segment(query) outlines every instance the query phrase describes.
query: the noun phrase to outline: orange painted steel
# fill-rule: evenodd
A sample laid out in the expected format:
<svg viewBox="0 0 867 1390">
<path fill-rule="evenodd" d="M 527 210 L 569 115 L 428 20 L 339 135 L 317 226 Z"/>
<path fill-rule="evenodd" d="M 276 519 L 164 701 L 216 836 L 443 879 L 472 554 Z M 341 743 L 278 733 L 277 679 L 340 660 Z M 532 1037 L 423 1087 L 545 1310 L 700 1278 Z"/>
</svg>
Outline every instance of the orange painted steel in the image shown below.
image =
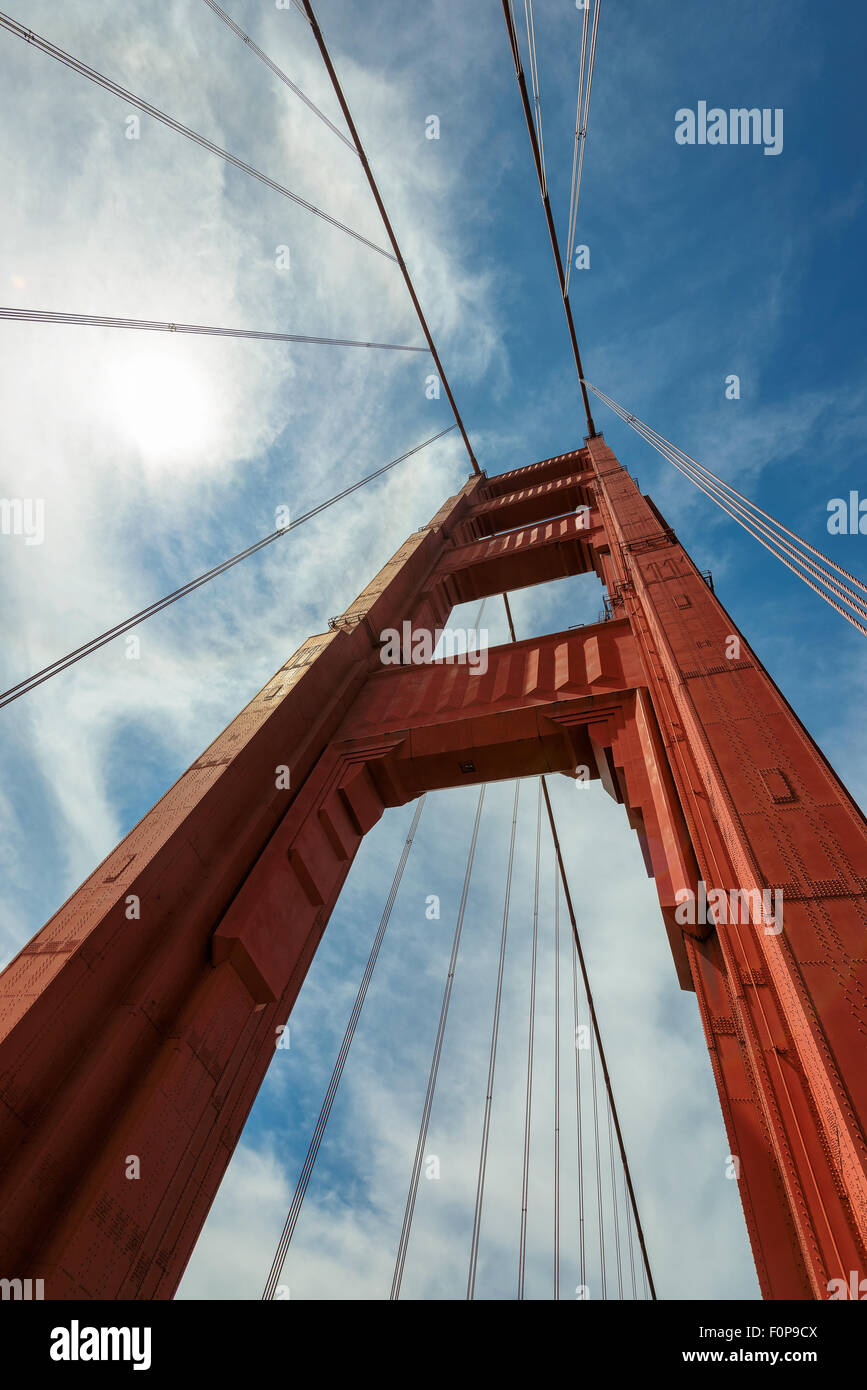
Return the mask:
<svg viewBox="0 0 867 1390">
<path fill-rule="evenodd" d="M 598 435 L 586 447 L 495 478 L 475 477 L 405 544 L 329 631 L 310 638 L 0 975 L 0 1277 L 43 1277 L 47 1298 L 168 1299 L 175 1291 L 361 840 L 384 812 L 434 788 L 586 768 L 624 806 L 652 874 L 680 983 L 696 991 L 763 1295 L 771 1299 L 827 1298 L 829 1280 L 867 1271 L 867 1070 L 864 1066 L 867 827 L 860 813 L 674 535 Z M 606 622 L 489 650 L 486 670 L 457 659 L 420 666 L 382 665 L 384 629 L 441 629 L 455 604 L 591 570 L 607 585 L 612 615 Z M 783 930 L 760 920 L 682 922 L 684 893 L 742 893 L 783 890 Z M 277 786 L 281 766 L 291 768 L 289 789 Z M 126 1177 L 131 1155 L 139 1157 L 140 1177 Z M 127 917 L 134 896 L 141 916 Z"/>
</svg>

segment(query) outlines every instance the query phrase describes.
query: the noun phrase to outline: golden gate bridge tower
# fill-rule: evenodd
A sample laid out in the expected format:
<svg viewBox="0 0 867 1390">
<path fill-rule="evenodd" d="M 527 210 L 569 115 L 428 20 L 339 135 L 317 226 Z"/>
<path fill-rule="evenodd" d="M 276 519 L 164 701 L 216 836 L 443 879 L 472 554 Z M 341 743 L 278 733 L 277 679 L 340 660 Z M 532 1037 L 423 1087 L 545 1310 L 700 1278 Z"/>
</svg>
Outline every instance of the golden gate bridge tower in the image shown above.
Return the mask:
<svg viewBox="0 0 867 1390">
<path fill-rule="evenodd" d="M 309 638 L 0 976 L 0 1153 L 0 1265 L 40 1269 L 50 1298 L 166 1298 L 173 1294 L 237 1141 L 360 842 L 384 812 L 435 788 L 587 768 L 624 807 L 653 877 L 679 980 L 695 992 L 713 1067 L 762 1293 L 772 1299 L 826 1298 L 828 1281 L 864 1267 L 867 1217 L 864 953 L 867 833 L 863 817 L 657 509 L 596 434 L 580 449 L 492 478 L 476 474 L 392 559 L 329 631 Z M 610 621 L 490 649 L 484 675 L 457 658 L 423 665 L 383 666 L 380 634 L 389 629 L 440 630 L 456 604 L 587 571 L 596 572 L 612 599 Z M 682 903 L 699 899 L 700 887 L 730 896 L 782 890 L 785 919 L 683 923 Z M 291 788 L 275 789 L 274 768 L 289 761 Z M 143 1180 L 126 1181 L 125 1160 L 140 1155 Z M 143 904 L 139 922 L 126 919 L 130 894 Z"/>
<path fill-rule="evenodd" d="M 867 823 L 670 526 L 608 447 L 592 418 L 511 9 L 503 5 L 588 422 L 583 446 L 493 477 L 479 469 L 310 4 L 298 2 L 314 32 L 474 468 L 463 488 L 406 541 L 345 612 L 307 640 L 0 974 L 0 1270 L 38 1273 L 49 1299 L 169 1299 L 174 1294 L 362 840 L 384 813 L 438 789 L 558 773 L 590 775 L 623 807 L 654 883 L 678 981 L 696 995 L 762 1294 L 767 1299 L 825 1299 L 832 1281 L 867 1268 Z M 602 622 L 491 648 L 483 672 L 459 658 L 393 665 L 381 659 L 387 631 L 442 633 L 455 606 L 586 572 L 596 574 L 608 597 Z M 864 599 L 830 573 L 817 552 L 752 508 L 750 524 L 786 551 L 865 617 Z M 126 1178 L 129 1155 L 140 1159 L 140 1180 Z"/>
</svg>

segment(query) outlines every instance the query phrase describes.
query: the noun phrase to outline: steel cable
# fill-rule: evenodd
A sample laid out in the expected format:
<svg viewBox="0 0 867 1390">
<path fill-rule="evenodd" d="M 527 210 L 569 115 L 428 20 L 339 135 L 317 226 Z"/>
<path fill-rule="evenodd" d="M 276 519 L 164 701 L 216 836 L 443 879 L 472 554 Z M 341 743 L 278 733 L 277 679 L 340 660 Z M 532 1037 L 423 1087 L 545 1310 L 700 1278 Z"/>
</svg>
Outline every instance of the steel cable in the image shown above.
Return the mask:
<svg viewBox="0 0 867 1390">
<path fill-rule="evenodd" d="M 169 332 L 183 334 L 306 344 L 379 349 L 398 351 L 428 353 L 428 347 L 333 338 L 265 331 L 186 324 L 182 323 L 81 314 L 62 311 L 51 311 L 0 306 L 0 320 L 60 325 L 87 326 L 155 332 Z"/>
<path fill-rule="evenodd" d="M 692 481 L 761 544 L 863 634 L 867 636 L 867 627 L 842 608 L 829 594 L 818 588 L 809 575 L 798 570 L 784 557 L 787 552 L 802 569 L 812 572 L 826 588 L 836 593 L 851 607 L 867 616 L 867 605 L 851 588 L 824 572 L 763 522 L 759 517 L 765 517 L 780 531 L 794 538 L 798 544 L 867 593 L 867 586 L 820 551 L 746 498 L 693 460 L 597 389 L 591 386 L 594 393 L 681 472 Z M 771 538 L 771 546 L 762 536 Z"/>
<path fill-rule="evenodd" d="M 392 254 L 364 236 L 207 138 L 187 127 L 160 109 L 129 91 L 4 13 L 0 11 L 0 26 L 75 72 L 122 99 L 260 182 L 390 260 L 396 260 Z"/>
<path fill-rule="evenodd" d="M 570 208 L 567 244 L 565 279 L 566 292 L 568 293 L 577 219 L 577 210 L 575 194 L 579 148 L 582 137 L 582 107 L 585 78 L 585 70 L 590 9 L 588 5 L 583 11 L 581 46 L 579 62 L 579 75 L 574 144 L 573 149 L 572 177 L 570 193 Z"/>
<path fill-rule="evenodd" d="M 637 1299 L 637 1292 L 631 1216 L 628 1195 L 628 1191 L 626 1187 L 625 1174 L 624 1176 L 624 1190 L 628 1245 L 632 1292 L 633 1300 Z"/>
<path fill-rule="evenodd" d="M 426 799 L 426 793 L 418 801 L 407 838 L 405 842 L 349 1019 L 298 1181 L 262 1296 L 263 1300 L 273 1299 L 296 1227 L 312 1173 L 345 1067 L 384 937 L 400 887 Z"/>
<path fill-rule="evenodd" d="M 669 441 L 663 436 L 614 401 L 588 382 L 587 386 L 637 432 L 645 431 L 645 437 L 657 448 L 657 441 L 673 452 L 687 465 L 695 469 L 711 483 L 737 499 L 753 512 L 758 513 L 839 574 L 867 594 L 867 584 L 849 572 L 749 499 Z M 857 597 L 846 584 L 844 588 Z"/>
<path fill-rule="evenodd" d="M 484 783 L 480 791 L 468 856 L 466 870 L 436 1037 L 419 1131 L 416 1151 L 396 1259 L 390 1296 L 390 1300 L 398 1300 L 404 1272 L 428 1130 L 435 1092 L 462 932 L 485 795 Z"/>
<path fill-rule="evenodd" d="M 656 1293 L 645 1239 L 630 1171 L 625 1145 L 613 1093 L 613 1087 L 605 1056 L 599 1024 L 578 928 L 577 920 L 545 775 L 540 780 L 545 801 L 548 820 L 557 856 L 562 886 L 570 922 L 575 955 L 580 968 L 583 988 L 591 1023 L 591 1037 L 597 1047 L 606 1091 L 611 1107 L 621 1160 L 628 1189 L 646 1280 L 652 1300 L 656 1301 Z M 517 640 L 507 593 L 503 595 L 507 622 L 512 642 Z"/>
<path fill-rule="evenodd" d="M 577 217 L 581 183 L 583 174 L 583 165 L 586 146 L 589 115 L 590 99 L 595 61 L 598 25 L 601 0 L 596 0 L 588 64 L 588 72 L 584 98 L 584 109 L 582 125 L 577 180 L 575 189 L 574 204 L 574 228 L 577 228 Z M 568 284 L 571 271 L 571 257 L 567 266 L 567 276 L 566 287 L 568 296 Z"/>
<path fill-rule="evenodd" d="M 533 10 L 533 0 L 524 0 L 530 64 L 531 79 L 536 119 L 536 125 L 542 169 L 543 190 L 547 193 L 547 177 L 546 173 L 542 125 L 540 95 L 540 85 L 537 59 L 535 30 Z"/>
<path fill-rule="evenodd" d="M 93 639 L 0 694 L 0 708 L 4 707 L 60 672 L 66 669 L 139 623 L 154 615 L 250 556 L 298 527 L 452 431 L 456 427 L 452 425 L 297 518 L 286 526 L 271 533 L 229 559 Z"/>
<path fill-rule="evenodd" d="M 596 1176 L 597 1198 L 597 1216 L 599 1243 L 601 1277 L 602 1297 L 604 1301 L 607 1297 L 606 1268 L 604 1226 L 604 1210 L 602 1188 L 597 1083 L 594 1040 L 591 1036 L 591 1070 Z"/>
<path fill-rule="evenodd" d="M 318 23 L 310 0 L 304 0 L 304 8 L 345 120 L 360 158 L 365 175 L 401 272 L 412 303 L 429 346 L 433 360 L 462 437 L 474 473 L 482 474 L 448 380 L 409 271 L 402 254 L 379 188 L 335 68 L 326 42 Z"/>
<path fill-rule="evenodd" d="M 474 1296 L 477 1268 L 480 1232 L 487 1164 L 487 1160 L 501 1009 L 512 881 L 515 851 L 520 782 L 516 782 L 506 880 L 504 906 L 489 1060 L 489 1064 L 483 1122 L 467 1289 L 467 1299 L 472 1300 Z"/>
<path fill-rule="evenodd" d="M 546 188 L 540 150 L 524 74 L 513 14 L 510 0 L 501 0 L 517 79 L 544 211 L 575 364 L 590 438 L 595 436 L 596 432 L 585 382 L 570 301 L 567 293 L 558 237 Z"/>
<path fill-rule="evenodd" d="M 521 1221 L 520 1228 L 517 1299 L 523 1300 L 525 1283 L 531 1130 L 534 1056 L 535 1014 L 537 970 L 541 841 L 542 785 L 540 778 L 538 798 L 532 943 L 529 1009 L 527 1072 L 525 1104 Z"/>
<path fill-rule="evenodd" d="M 579 1025 L 579 1009 L 578 986 L 578 957 L 574 945 L 571 952 L 573 985 L 573 1012 L 575 1032 L 576 1117 L 577 1127 L 577 1167 L 578 1189 L 579 1241 L 579 1285 L 586 1288 L 585 1212 L 582 1109 L 581 1066 L 580 1060 L 581 1054 L 585 1049 L 579 1045 Z"/>
<path fill-rule="evenodd" d="M 351 141 L 264 52 L 253 40 L 227 13 L 215 0 L 203 0 L 211 10 L 290 90 L 357 156 L 357 151 Z M 300 13 L 304 14 L 303 7 L 294 0 Z"/>
<path fill-rule="evenodd" d="M 555 851 L 554 860 L 554 1222 L 553 1241 L 554 1263 L 554 1301 L 559 1300 L 560 1294 L 560 910 L 559 870 Z"/>
<path fill-rule="evenodd" d="M 614 1222 L 614 1232 L 618 1287 L 618 1296 L 622 1301 L 623 1297 L 622 1262 L 621 1262 L 620 1231 L 613 1132 L 610 1106 L 609 1104 L 607 1113 L 612 1201 Z"/>
</svg>

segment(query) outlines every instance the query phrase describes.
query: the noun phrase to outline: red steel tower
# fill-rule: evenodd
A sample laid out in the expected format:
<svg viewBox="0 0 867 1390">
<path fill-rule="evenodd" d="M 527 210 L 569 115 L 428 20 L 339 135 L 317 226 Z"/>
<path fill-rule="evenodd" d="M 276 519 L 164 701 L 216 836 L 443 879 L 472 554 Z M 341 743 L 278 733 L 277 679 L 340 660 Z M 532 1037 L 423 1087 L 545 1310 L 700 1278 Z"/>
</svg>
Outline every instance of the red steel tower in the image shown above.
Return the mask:
<svg viewBox="0 0 867 1390">
<path fill-rule="evenodd" d="M 361 839 L 384 811 L 437 787 L 587 768 L 626 809 L 655 884 L 680 983 L 697 994 L 763 1296 L 775 1299 L 828 1298 L 828 1280 L 867 1270 L 867 1069 L 863 1064 L 867 1014 L 867 826 L 859 811 L 673 533 L 598 435 L 586 447 L 491 479 L 475 475 L 393 558 L 328 632 L 310 637 L 0 975 L 0 1276 L 44 1278 L 46 1298 L 170 1298 L 181 1277 Z M 461 660 L 392 667 L 380 661 L 384 629 L 440 630 L 454 605 L 593 569 L 608 589 L 609 621 L 490 650 L 483 675 Z M 768 889 L 784 906 L 772 918 L 757 907 Z M 716 920 L 689 904 L 717 903 Z"/>
</svg>

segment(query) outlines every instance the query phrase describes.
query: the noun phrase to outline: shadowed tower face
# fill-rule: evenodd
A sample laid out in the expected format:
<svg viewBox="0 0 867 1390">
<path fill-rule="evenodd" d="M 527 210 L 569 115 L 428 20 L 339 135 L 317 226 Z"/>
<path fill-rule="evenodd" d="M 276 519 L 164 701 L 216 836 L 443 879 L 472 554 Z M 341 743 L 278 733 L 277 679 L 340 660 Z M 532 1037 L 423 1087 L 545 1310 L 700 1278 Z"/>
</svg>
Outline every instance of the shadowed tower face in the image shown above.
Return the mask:
<svg viewBox="0 0 867 1390">
<path fill-rule="evenodd" d="M 763 1295 L 772 1299 L 827 1298 L 829 1281 L 867 1267 L 866 908 L 867 833 L 864 819 L 674 535 L 598 435 L 582 449 L 489 479 L 475 476 L 401 549 L 328 632 L 310 638 L 3 972 L 0 986 L 0 1273 L 39 1274 L 48 1298 L 168 1298 L 177 1286 L 359 845 L 383 812 L 430 789 L 558 771 L 599 778 L 627 813 L 656 886 L 679 981 L 697 995 Z M 434 641 L 455 605 L 593 569 L 608 590 L 608 621 L 491 650 L 482 664 L 462 657 L 422 665 L 383 659 L 387 632 L 426 632 Z M 129 1156 L 139 1157 L 141 1177 L 128 1180 Z"/>
</svg>

